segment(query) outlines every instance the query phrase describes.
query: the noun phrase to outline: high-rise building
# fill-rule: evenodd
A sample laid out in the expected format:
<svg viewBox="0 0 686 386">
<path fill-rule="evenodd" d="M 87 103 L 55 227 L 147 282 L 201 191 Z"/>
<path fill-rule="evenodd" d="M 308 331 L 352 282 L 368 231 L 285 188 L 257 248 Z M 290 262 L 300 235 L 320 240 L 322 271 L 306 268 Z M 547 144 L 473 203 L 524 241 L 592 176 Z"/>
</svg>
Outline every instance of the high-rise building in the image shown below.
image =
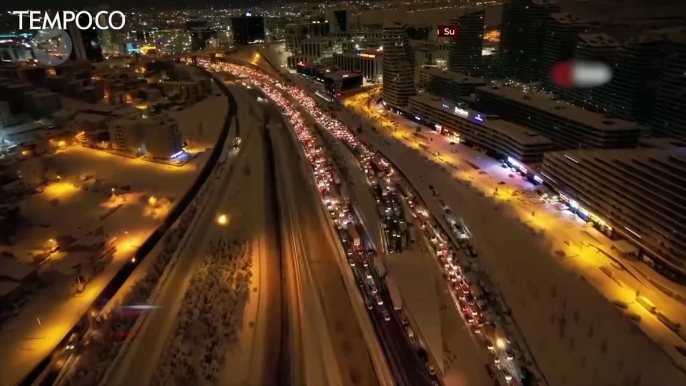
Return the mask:
<svg viewBox="0 0 686 386">
<path fill-rule="evenodd" d="M 593 99 L 595 103 L 603 109 L 612 113 L 624 119 L 635 120 L 643 124 L 649 123 L 652 116 L 661 73 L 666 56 L 664 35 L 656 32 L 645 32 L 635 38 L 628 40 L 622 45 L 617 53 L 612 78 L 603 93 L 596 94 Z M 673 108 L 670 101 L 668 111 Z"/>
<path fill-rule="evenodd" d="M 264 16 L 253 16 L 249 13 L 242 16 L 232 18 L 231 29 L 233 36 L 233 41 L 235 45 L 244 45 L 256 43 L 261 43 L 265 41 L 265 31 Z"/>
<path fill-rule="evenodd" d="M 655 134 L 686 140 L 686 91 L 686 57 L 686 40 L 683 35 L 670 36 L 666 46 L 667 56 L 660 78 L 658 91 L 653 112 L 651 125 Z"/>
<path fill-rule="evenodd" d="M 550 72 L 554 65 L 559 62 L 572 59 L 579 34 L 587 31 L 590 26 L 587 22 L 580 18 L 571 14 L 565 13 L 551 13 L 550 17 L 547 21 L 547 32 L 543 45 L 543 52 L 541 60 L 540 72 L 540 78 L 544 86 L 556 93 L 561 94 L 565 91 L 555 86 L 550 77 Z"/>
<path fill-rule="evenodd" d="M 578 34 L 578 38 L 574 53 L 574 59 L 579 61 L 596 62 L 604 63 L 609 66 L 614 65 L 616 55 L 619 49 L 619 43 L 607 34 L 593 33 Z M 607 85 L 590 88 L 571 88 L 565 92 L 565 98 L 578 105 L 595 110 L 603 110 L 596 101 L 609 98 Z"/>
<path fill-rule="evenodd" d="M 449 71 L 460 72 L 474 76 L 483 75 L 482 60 L 483 37 L 485 18 L 485 9 L 480 11 L 470 12 L 460 17 L 453 19 L 451 23 L 459 27 L 457 38 L 450 39 L 449 47 L 448 66 Z"/>
<path fill-rule="evenodd" d="M 388 23 L 384 25 L 383 36 L 383 100 L 389 105 L 395 107 L 402 107 L 407 106 L 409 97 L 415 94 L 414 79 L 414 60 L 412 48 L 404 25 L 397 23 Z"/>
<path fill-rule="evenodd" d="M 347 71 L 361 72 L 366 80 L 370 82 L 377 82 L 381 79 L 383 67 L 383 53 L 375 51 L 358 51 L 353 53 L 333 54 L 333 63 L 338 67 Z"/>
<path fill-rule="evenodd" d="M 339 32 L 348 32 L 349 15 L 349 11 L 346 9 L 337 10 L 333 9 L 328 9 L 325 13 L 326 20 L 329 24 L 330 28 L 330 32 L 338 33 Z"/>
<path fill-rule="evenodd" d="M 547 153 L 544 158 L 541 175 L 546 179 L 546 183 L 556 188 L 569 207 L 585 220 L 594 223 L 597 228 L 613 239 L 626 238 L 638 247 L 638 255 L 644 261 L 672 279 L 686 280 L 686 195 L 686 147 L 672 147 L 667 149 L 658 149 L 584 150 Z"/>
<path fill-rule="evenodd" d="M 323 37 L 329 35 L 330 26 L 328 22 L 322 19 L 316 20 L 285 24 L 285 38 L 286 50 L 290 52 L 295 52 L 302 40 L 314 37 Z"/>
<path fill-rule="evenodd" d="M 546 34 L 547 21 L 550 13 L 559 12 L 560 8 L 557 4 L 557 0 L 508 0 L 503 5 L 501 27 L 500 50 L 500 59 L 504 75 L 525 82 L 539 81 L 540 77 L 540 71 L 543 49 L 543 44 Z"/>
</svg>

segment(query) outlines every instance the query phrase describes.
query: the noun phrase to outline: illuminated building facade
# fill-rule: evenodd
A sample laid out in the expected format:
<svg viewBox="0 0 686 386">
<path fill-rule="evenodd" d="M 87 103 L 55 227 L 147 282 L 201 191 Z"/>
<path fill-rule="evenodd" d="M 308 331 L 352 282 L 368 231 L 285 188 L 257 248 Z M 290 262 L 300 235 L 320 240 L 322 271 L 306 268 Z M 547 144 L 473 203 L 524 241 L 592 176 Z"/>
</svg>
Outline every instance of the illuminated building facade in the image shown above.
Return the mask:
<svg viewBox="0 0 686 386">
<path fill-rule="evenodd" d="M 484 149 L 491 152 L 492 156 L 502 159 L 509 157 L 514 160 L 527 165 L 537 165 L 542 161 L 544 152 L 552 150 L 552 141 L 533 130 L 510 122 L 505 121 L 494 115 L 488 115 L 472 110 L 463 108 L 449 101 L 423 94 L 409 97 L 408 111 L 415 116 L 415 121 L 429 126 L 435 129 L 459 134 L 459 140 L 467 145 Z"/>
<path fill-rule="evenodd" d="M 375 51 L 358 51 L 354 53 L 336 54 L 333 55 L 333 61 L 334 65 L 344 70 L 357 72 L 361 72 L 365 79 L 370 82 L 380 82 L 383 72 L 383 53 Z"/>
<path fill-rule="evenodd" d="M 458 36 L 449 40 L 448 70 L 455 72 L 460 72 L 474 76 L 482 75 L 482 56 L 483 40 L 485 17 L 485 10 L 474 11 L 452 20 L 451 24 L 459 27 Z"/>
<path fill-rule="evenodd" d="M 672 147 L 664 149 L 579 150 L 547 153 L 544 158 L 541 174 L 548 184 L 556 188 L 563 200 L 567 201 L 571 209 L 586 221 L 593 222 L 598 229 L 613 238 L 626 238 L 638 247 L 639 257 L 664 275 L 683 282 L 686 278 L 686 147 Z"/>
</svg>

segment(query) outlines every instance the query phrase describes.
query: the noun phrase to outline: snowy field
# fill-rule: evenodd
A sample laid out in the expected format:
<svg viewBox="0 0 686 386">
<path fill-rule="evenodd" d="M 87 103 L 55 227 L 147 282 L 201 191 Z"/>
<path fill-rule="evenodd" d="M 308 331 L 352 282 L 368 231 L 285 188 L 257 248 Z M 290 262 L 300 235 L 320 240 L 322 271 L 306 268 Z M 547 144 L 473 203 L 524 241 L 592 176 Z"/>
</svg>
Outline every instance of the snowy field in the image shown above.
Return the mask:
<svg viewBox="0 0 686 386">
<path fill-rule="evenodd" d="M 492 199 L 484 197 L 471 188 L 459 183 L 415 150 L 388 142 L 377 134 L 366 131 L 361 137 L 382 151 L 406 174 L 425 197 L 429 197 L 428 184 L 433 184 L 458 217 L 462 217 L 473 235 L 475 245 L 481 252 L 480 263 L 498 284 L 549 384 L 685 384 L 686 376 L 675 367 L 663 351 L 641 332 L 639 328 L 587 283 L 585 278 L 569 272 L 551 257 L 551 246 L 544 243 L 529 227 L 510 215 L 505 215 Z"/>
<path fill-rule="evenodd" d="M 86 291 L 74 298 L 75 265 L 86 261 L 92 254 L 92 250 L 61 252 L 54 253 L 40 270 L 44 272 L 58 272 L 62 275 L 51 275 L 51 285 L 31 296 L 29 305 L 18 315 L 3 325 L 3 331 L 14 331 L 13 337 L 3 334 L 0 338 L 5 354 L 10 355 L 20 350 L 31 350 L 31 355 L 13 357 L 23 366 L 16 373 L 27 371 L 48 353 L 52 344 L 62 331 L 62 337 L 80 315 L 78 310 L 97 294 L 97 290 L 104 285 L 103 278 L 109 278 L 128 258 L 163 220 L 169 210 L 191 185 L 210 154 L 205 149 L 214 146 L 228 109 L 228 101 L 225 96 L 218 97 L 212 96 L 176 114 L 185 138 L 191 138 L 191 147 L 195 142 L 202 153 L 182 167 L 172 166 L 132 159 L 78 146 L 69 147 L 53 155 L 29 158 L 19 164 L 20 171 L 27 183 L 35 186 L 45 179 L 50 182 L 20 202 L 22 212 L 30 224 L 21 229 L 14 245 L 1 247 L 0 251 L 12 252 L 18 259 L 27 263 L 38 259 L 50 239 L 56 240 L 58 244 L 71 242 L 88 247 L 95 242 L 115 238 L 117 250 L 110 264 L 91 285 L 86 283 Z M 42 334 L 46 331 L 50 331 L 50 339 L 43 342 L 22 340 Z M 15 361 L 6 361 L 3 353 L 3 363 L 19 363 Z M 40 317 L 42 321 L 41 326 L 35 321 Z"/>
</svg>

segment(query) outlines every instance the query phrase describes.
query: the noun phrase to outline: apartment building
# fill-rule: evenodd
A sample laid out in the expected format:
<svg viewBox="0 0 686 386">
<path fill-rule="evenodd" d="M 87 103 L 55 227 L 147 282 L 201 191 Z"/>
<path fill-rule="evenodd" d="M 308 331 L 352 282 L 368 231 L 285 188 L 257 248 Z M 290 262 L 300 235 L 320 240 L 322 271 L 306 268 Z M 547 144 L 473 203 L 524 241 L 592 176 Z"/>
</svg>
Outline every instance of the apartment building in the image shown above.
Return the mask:
<svg viewBox="0 0 686 386">
<path fill-rule="evenodd" d="M 481 11 L 469 12 L 460 17 L 453 19 L 451 23 L 459 27 L 459 34 L 458 38 L 450 39 L 449 46 L 448 67 L 449 71 L 466 73 L 467 75 L 478 76 L 483 75 L 482 60 L 483 38 L 485 18 L 485 10 L 479 10 Z"/>
<path fill-rule="evenodd" d="M 545 39 L 547 31 L 547 26 L 546 22 L 549 18 L 550 13 L 561 12 L 556 0 L 510 0 L 503 4 L 501 27 L 500 50 L 500 57 L 505 75 L 523 82 L 531 82 L 540 80 L 540 70 Z"/>
<path fill-rule="evenodd" d="M 644 129 L 641 125 L 635 122 L 618 119 L 584 109 L 560 100 L 554 95 L 531 87 L 510 86 L 503 84 L 494 84 L 489 86 L 477 87 L 475 93 L 479 105 L 490 113 L 497 114 L 506 119 L 532 128 L 553 141 L 556 148 L 560 149 L 627 148 L 635 146 Z"/>
<path fill-rule="evenodd" d="M 559 191 L 560 195 L 578 215 L 587 221 L 593 222 L 597 228 L 612 238 L 625 238 L 638 247 L 637 255 L 644 261 L 666 276 L 682 282 L 686 281 L 686 147 L 672 147 L 665 149 L 658 148 L 644 149 L 586 150 L 552 152 L 545 155 L 541 174 L 547 183 Z"/>
<path fill-rule="evenodd" d="M 408 98 L 415 94 L 414 73 L 414 60 L 412 48 L 404 25 L 397 23 L 388 23 L 384 25 L 383 36 L 383 45 L 384 49 L 383 62 L 383 98 L 386 103 L 394 107 L 400 107 L 407 106 Z"/>
<path fill-rule="evenodd" d="M 607 34 L 588 33 L 578 34 L 578 38 L 574 53 L 574 59 L 579 61 L 600 62 L 610 66 L 614 66 L 615 58 L 619 50 L 619 43 Z M 608 85 L 603 85 L 592 88 L 572 88 L 565 91 L 564 95 L 567 100 L 579 105 L 598 110 L 603 110 L 598 102 L 612 98 Z"/>
<path fill-rule="evenodd" d="M 669 37 L 666 47 L 667 54 L 659 81 L 659 88 L 655 97 L 655 106 L 651 119 L 651 124 L 653 132 L 658 135 L 671 137 L 686 140 L 686 94 L 683 90 L 686 90 L 686 56 L 686 36 L 683 32 Z"/>
<path fill-rule="evenodd" d="M 572 59 L 574 56 L 574 52 L 579 34 L 584 33 L 590 28 L 589 23 L 582 19 L 572 14 L 566 13 L 551 13 L 546 23 L 548 32 L 544 39 L 540 70 L 540 78 L 543 85 L 554 92 L 561 93 L 565 91 L 556 86 L 552 81 L 550 75 L 550 71 L 556 63 Z"/>
<path fill-rule="evenodd" d="M 415 120 L 431 126 L 436 129 L 457 133 L 461 142 L 488 150 L 494 157 L 504 159 L 508 157 L 527 165 L 538 165 L 543 159 L 544 153 L 552 149 L 552 142 L 534 130 L 505 121 L 494 115 L 488 115 L 472 110 L 463 108 L 449 101 L 424 94 L 409 97 L 408 111 L 415 116 Z"/>
</svg>

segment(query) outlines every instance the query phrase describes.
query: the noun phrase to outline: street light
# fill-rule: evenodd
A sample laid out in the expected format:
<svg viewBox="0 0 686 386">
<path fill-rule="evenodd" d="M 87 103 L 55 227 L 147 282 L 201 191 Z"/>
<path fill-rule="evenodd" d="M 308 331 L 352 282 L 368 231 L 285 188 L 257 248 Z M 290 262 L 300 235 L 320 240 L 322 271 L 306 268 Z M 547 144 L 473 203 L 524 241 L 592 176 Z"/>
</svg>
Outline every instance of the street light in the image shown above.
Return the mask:
<svg viewBox="0 0 686 386">
<path fill-rule="evenodd" d="M 498 338 L 496 342 L 496 346 L 500 349 L 504 349 L 506 345 L 504 340 L 500 338 Z"/>
<path fill-rule="evenodd" d="M 228 221 L 227 216 L 224 214 L 223 214 L 218 217 L 217 221 L 219 225 L 226 225 Z"/>
</svg>

